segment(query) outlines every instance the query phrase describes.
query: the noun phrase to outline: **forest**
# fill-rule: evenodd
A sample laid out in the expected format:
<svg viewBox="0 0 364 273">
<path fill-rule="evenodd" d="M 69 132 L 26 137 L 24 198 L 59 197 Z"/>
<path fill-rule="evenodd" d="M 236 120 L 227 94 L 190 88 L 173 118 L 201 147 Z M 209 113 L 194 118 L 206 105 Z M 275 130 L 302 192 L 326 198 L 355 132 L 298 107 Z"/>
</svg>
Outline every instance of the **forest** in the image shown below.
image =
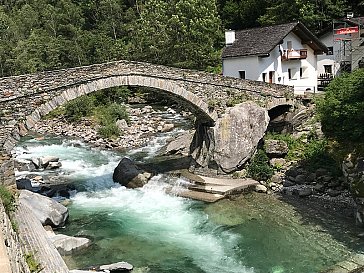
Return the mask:
<svg viewBox="0 0 364 273">
<path fill-rule="evenodd" d="M 349 10 L 357 16 L 364 16 L 364 0 L 358 0 L 216 0 L 69 0 L 2 0 L 0 11 L 0 77 L 85 65 L 123 59 L 149 62 L 177 67 L 219 72 L 220 56 L 224 43 L 224 29 L 241 29 L 301 20 L 310 30 L 317 33 L 331 26 L 333 19 L 344 17 Z"/>
</svg>

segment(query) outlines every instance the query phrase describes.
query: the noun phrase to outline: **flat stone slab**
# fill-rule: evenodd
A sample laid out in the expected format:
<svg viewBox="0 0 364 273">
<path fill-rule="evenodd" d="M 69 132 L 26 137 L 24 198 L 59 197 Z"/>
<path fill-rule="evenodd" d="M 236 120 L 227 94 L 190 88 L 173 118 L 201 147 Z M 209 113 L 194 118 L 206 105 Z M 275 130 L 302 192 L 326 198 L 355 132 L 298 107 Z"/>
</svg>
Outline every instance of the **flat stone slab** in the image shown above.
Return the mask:
<svg viewBox="0 0 364 273">
<path fill-rule="evenodd" d="M 216 194 L 198 191 L 186 190 L 182 190 L 184 191 L 177 192 L 175 193 L 176 195 L 181 197 L 188 198 L 201 201 L 212 203 L 222 199 L 226 197 L 225 196 L 220 194 Z"/>
</svg>

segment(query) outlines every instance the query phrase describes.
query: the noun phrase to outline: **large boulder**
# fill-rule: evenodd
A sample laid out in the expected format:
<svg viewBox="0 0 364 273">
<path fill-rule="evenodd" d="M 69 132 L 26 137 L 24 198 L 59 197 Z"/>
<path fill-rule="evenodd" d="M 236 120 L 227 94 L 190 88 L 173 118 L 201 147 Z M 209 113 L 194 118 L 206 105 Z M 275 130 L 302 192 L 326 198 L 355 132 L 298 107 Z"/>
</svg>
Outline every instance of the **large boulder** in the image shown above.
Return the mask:
<svg viewBox="0 0 364 273">
<path fill-rule="evenodd" d="M 119 163 L 117 167 L 115 169 L 113 174 L 113 178 L 114 182 L 120 183 L 120 184 L 129 188 L 136 188 L 141 187 L 148 183 L 148 182 L 152 175 L 149 173 L 143 170 L 134 163 L 130 158 L 124 157 Z"/>
<path fill-rule="evenodd" d="M 56 201 L 50 198 L 41 195 L 36 193 L 31 192 L 27 190 L 21 190 L 20 192 L 19 201 L 29 207 L 42 224 L 43 225 L 49 225 L 53 227 L 59 227 L 63 226 L 68 218 L 69 214 L 67 208 Z"/>
<path fill-rule="evenodd" d="M 233 172 L 245 164 L 252 156 L 256 150 L 258 144 L 264 135 L 269 123 L 269 118 L 267 110 L 252 102 L 245 102 L 228 109 L 222 117 L 218 119 L 214 128 L 214 148 L 213 157 L 220 169 L 227 173 Z"/>
</svg>

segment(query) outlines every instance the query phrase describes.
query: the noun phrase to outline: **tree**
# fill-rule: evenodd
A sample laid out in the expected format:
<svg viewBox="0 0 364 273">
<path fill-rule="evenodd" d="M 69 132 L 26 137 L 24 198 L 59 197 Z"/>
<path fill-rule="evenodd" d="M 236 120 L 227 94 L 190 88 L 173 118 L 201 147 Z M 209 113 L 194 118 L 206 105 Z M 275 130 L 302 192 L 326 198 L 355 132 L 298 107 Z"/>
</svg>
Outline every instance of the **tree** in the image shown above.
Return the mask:
<svg viewBox="0 0 364 273">
<path fill-rule="evenodd" d="M 330 25 L 333 19 L 343 17 L 347 10 L 347 4 L 345 0 L 295 0 L 290 2 L 282 0 L 267 0 L 267 6 L 265 14 L 259 18 L 259 22 L 263 25 L 267 25 L 291 22 L 294 21 L 301 21 L 311 30 L 317 32 Z"/>
<path fill-rule="evenodd" d="M 221 46 L 219 43 L 222 36 L 219 18 L 215 1 L 211 0 L 174 0 L 170 1 L 162 0 L 147 0 L 144 5 L 141 11 L 140 18 L 137 22 L 137 26 L 132 34 L 132 40 L 133 46 L 131 50 L 133 58 L 150 62 L 187 68 L 203 69 L 210 65 L 215 66 L 220 60 L 216 48 Z"/>
<path fill-rule="evenodd" d="M 334 79 L 325 90 L 325 96 L 317 102 L 317 108 L 321 120 L 323 132 L 328 136 L 339 140 L 358 141 L 362 141 L 364 137 L 364 69 L 359 69 L 349 74 L 345 74 Z"/>
</svg>

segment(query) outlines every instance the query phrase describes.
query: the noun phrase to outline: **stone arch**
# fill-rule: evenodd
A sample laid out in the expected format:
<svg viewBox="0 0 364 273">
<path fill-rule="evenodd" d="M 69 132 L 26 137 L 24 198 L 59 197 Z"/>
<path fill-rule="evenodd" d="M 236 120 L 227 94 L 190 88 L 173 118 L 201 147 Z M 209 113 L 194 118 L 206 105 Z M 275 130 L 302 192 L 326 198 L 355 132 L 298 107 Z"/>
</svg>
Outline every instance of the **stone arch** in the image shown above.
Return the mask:
<svg viewBox="0 0 364 273">
<path fill-rule="evenodd" d="M 36 122 L 40 120 L 42 116 L 47 114 L 56 108 L 76 98 L 99 90 L 120 86 L 136 86 L 149 87 L 166 93 L 179 101 L 183 102 L 196 116 L 199 120 L 208 125 L 213 126 L 217 118 L 217 114 L 215 111 L 211 112 L 210 111 L 207 104 L 200 98 L 191 92 L 180 86 L 172 80 L 155 77 L 138 75 L 127 75 L 125 76 L 115 76 L 97 79 L 92 81 L 65 88 L 64 87 L 62 92 L 41 105 L 25 118 L 25 124 L 28 129 L 32 128 Z"/>
</svg>

